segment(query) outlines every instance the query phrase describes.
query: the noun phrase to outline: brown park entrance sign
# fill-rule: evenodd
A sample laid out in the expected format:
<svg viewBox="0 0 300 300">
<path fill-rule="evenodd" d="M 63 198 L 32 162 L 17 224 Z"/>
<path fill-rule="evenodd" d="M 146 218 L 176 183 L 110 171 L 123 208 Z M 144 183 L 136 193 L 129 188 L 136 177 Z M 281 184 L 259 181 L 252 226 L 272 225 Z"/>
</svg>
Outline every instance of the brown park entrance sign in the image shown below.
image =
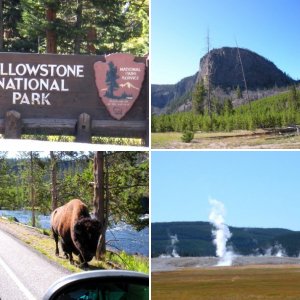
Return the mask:
<svg viewBox="0 0 300 300">
<path fill-rule="evenodd" d="M 35 132 L 47 134 L 76 134 L 79 119 L 84 113 L 84 119 L 88 118 L 90 125 L 90 135 L 130 137 L 147 137 L 148 132 L 148 74 L 147 61 L 145 57 L 135 57 L 129 54 L 114 54 L 106 56 L 68 55 L 0 53 L 0 132 L 5 132 L 6 128 L 5 121 L 8 112 L 14 111 L 20 114 L 22 122 L 22 133 L 30 133 Z M 58 124 L 64 124 L 64 128 L 58 129 Z M 35 125 L 33 120 L 41 123 Z"/>
<path fill-rule="evenodd" d="M 119 120 L 130 110 L 139 95 L 140 90 L 144 79 L 145 69 L 145 64 L 134 62 L 134 57 L 127 54 L 113 54 L 106 57 L 106 62 L 96 62 L 94 65 L 96 80 L 96 84 L 98 89 L 99 95 L 112 117 Z M 106 77 L 102 75 L 106 73 Z"/>
</svg>

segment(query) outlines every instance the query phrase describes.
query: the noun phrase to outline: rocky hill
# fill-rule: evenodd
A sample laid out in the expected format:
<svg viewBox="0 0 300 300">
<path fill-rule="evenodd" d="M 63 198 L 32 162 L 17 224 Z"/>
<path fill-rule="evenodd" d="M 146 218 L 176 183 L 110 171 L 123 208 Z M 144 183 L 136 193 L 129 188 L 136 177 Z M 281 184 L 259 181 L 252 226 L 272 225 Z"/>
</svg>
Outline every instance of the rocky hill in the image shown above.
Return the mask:
<svg viewBox="0 0 300 300">
<path fill-rule="evenodd" d="M 211 83 L 216 95 L 220 99 L 230 97 L 234 102 L 235 98 L 235 89 L 239 86 L 242 90 L 244 85 L 241 66 L 238 54 L 238 48 L 224 47 L 219 49 L 213 49 L 210 53 L 210 57 Z M 257 90 L 263 90 L 284 87 L 296 82 L 290 77 L 275 66 L 271 61 L 249 50 L 239 48 L 248 88 L 252 99 L 257 99 Z M 196 82 L 201 79 L 205 79 L 208 60 L 206 55 L 200 59 L 199 71 L 195 75 L 185 78 L 173 85 L 152 85 L 151 99 L 154 112 L 159 111 L 163 113 L 167 111 L 172 112 L 180 109 L 184 103 L 188 103 L 191 99 L 191 93 Z"/>
<path fill-rule="evenodd" d="M 152 235 L 151 237 L 152 257 L 156 257 L 163 254 L 168 255 L 172 254 L 173 248 L 181 256 L 215 256 L 215 247 L 213 243 L 212 230 L 212 225 L 207 222 L 163 222 L 161 223 L 152 223 Z M 300 249 L 300 232 L 286 229 L 276 228 L 240 228 L 229 226 L 232 236 L 228 243 L 235 253 L 243 255 L 265 255 L 270 254 L 275 255 L 280 248 L 285 255 L 298 257 Z M 171 243 L 174 236 L 176 236 L 176 242 Z"/>
<path fill-rule="evenodd" d="M 294 82 L 291 78 L 276 67 L 275 64 L 263 57 L 247 49 L 239 49 L 240 54 L 243 65 L 248 88 L 252 90 L 264 88 L 271 88 L 275 86 L 279 87 L 286 86 Z M 223 47 L 225 48 L 215 49 L 210 52 L 211 70 L 211 81 L 213 86 L 225 89 L 230 87 L 235 88 L 238 86 L 243 87 L 244 85 L 241 66 L 239 59 L 237 48 Z M 204 78 L 207 67 L 208 55 L 205 55 L 200 61 L 200 77 Z"/>
<path fill-rule="evenodd" d="M 151 102 L 152 106 L 157 108 L 162 109 L 168 106 L 175 99 L 177 99 L 186 94 L 187 92 L 192 90 L 194 86 L 198 76 L 198 71 L 195 75 L 187 77 L 183 79 L 176 84 L 172 85 L 173 84 L 165 85 L 159 85 L 153 84 L 151 87 Z"/>
</svg>

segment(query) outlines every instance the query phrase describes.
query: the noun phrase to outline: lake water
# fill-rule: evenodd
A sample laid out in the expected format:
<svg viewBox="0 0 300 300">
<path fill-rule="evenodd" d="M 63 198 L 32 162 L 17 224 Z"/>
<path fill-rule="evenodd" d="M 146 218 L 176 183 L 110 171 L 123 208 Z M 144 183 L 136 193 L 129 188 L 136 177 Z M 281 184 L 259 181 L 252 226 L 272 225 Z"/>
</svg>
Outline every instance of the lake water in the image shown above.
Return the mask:
<svg viewBox="0 0 300 300">
<path fill-rule="evenodd" d="M 133 254 L 137 253 L 145 256 L 149 256 L 149 228 L 146 228 L 138 232 L 139 231 L 134 230 L 132 226 L 124 223 L 120 223 L 112 226 L 106 231 L 106 239 L 108 248 L 123 250 L 128 253 Z M 0 210 L 0 216 L 9 216 L 16 217 L 20 223 L 29 224 L 31 217 L 31 212 L 22 210 L 23 211 L 16 211 Z M 50 216 L 44 215 L 39 214 L 37 217 L 38 221 L 37 221 L 41 228 L 48 229 L 50 228 Z"/>
</svg>

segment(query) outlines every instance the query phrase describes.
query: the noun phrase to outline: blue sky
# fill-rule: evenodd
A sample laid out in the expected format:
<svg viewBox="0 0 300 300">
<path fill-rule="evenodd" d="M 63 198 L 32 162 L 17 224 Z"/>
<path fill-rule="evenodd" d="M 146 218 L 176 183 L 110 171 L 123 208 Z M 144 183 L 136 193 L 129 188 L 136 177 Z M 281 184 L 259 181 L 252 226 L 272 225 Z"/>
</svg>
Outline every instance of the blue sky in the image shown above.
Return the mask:
<svg viewBox="0 0 300 300">
<path fill-rule="evenodd" d="M 210 33 L 211 48 L 219 48 L 225 46 L 236 47 L 235 38 L 240 47 L 249 49 L 267 58 L 273 62 L 282 70 L 295 79 L 300 79 L 300 0 L 294 0 L 173 0 L 151 0 L 151 83 L 175 83 L 187 76 L 193 75 L 198 69 L 200 59 L 206 52 L 206 39 L 208 28 Z"/>
<path fill-rule="evenodd" d="M 152 222 L 185 221 L 207 221 L 210 210 L 209 199 L 215 199 L 224 203 L 227 213 L 225 220 L 228 225 L 243 227 L 276 227 L 300 230 L 300 194 L 299 190 L 300 184 L 300 151 L 294 151 L 175 151 L 152 151 L 151 190 Z"/>
</svg>

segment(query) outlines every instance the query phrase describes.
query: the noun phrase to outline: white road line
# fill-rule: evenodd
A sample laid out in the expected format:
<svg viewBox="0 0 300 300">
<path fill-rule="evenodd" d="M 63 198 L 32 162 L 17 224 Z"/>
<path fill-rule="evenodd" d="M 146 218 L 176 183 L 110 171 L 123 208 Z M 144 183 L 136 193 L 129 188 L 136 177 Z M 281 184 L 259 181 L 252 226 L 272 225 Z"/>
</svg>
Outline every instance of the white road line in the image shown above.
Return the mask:
<svg viewBox="0 0 300 300">
<path fill-rule="evenodd" d="M 26 297 L 29 300 L 34 300 L 36 299 L 30 292 L 21 282 L 16 276 L 13 272 L 4 261 L 3 261 L 0 256 L 0 265 L 2 265 L 2 266 L 8 274 L 17 285 L 22 292 Z"/>
</svg>

